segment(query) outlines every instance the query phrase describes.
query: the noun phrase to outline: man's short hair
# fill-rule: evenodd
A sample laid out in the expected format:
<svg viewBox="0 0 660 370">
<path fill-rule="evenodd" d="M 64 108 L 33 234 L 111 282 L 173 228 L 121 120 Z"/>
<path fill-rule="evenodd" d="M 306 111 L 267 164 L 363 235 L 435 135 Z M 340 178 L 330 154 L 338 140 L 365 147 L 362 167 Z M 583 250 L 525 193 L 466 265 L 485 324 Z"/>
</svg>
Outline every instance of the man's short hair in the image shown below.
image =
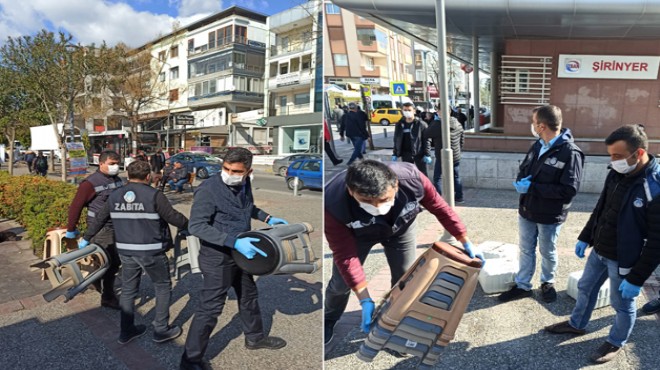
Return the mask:
<svg viewBox="0 0 660 370">
<path fill-rule="evenodd" d="M 381 196 L 387 191 L 389 187 L 396 187 L 398 179 L 394 171 L 388 166 L 380 161 L 372 160 L 364 160 L 355 162 L 348 167 L 346 178 L 347 187 L 353 192 L 365 197 L 375 198 Z"/>
<path fill-rule="evenodd" d="M 101 153 L 99 157 L 99 163 L 105 163 L 108 159 L 120 161 L 120 157 L 118 153 L 112 150 L 106 150 Z"/>
<path fill-rule="evenodd" d="M 134 180 L 146 180 L 147 176 L 151 173 L 151 167 L 149 163 L 141 160 L 137 160 L 130 163 L 127 168 L 128 178 Z"/>
<path fill-rule="evenodd" d="M 413 103 L 409 102 L 405 102 L 407 103 L 403 103 L 402 107 L 406 107 L 408 108 L 412 107 L 413 109 L 415 108 Z"/>
<path fill-rule="evenodd" d="M 351 109 L 355 109 L 357 108 L 357 104 L 356 104 L 353 102 L 352 102 L 348 104 L 348 108 Z"/>
<path fill-rule="evenodd" d="M 553 131 L 557 131 L 561 128 L 562 122 L 562 113 L 560 108 L 556 106 L 552 105 L 547 105 L 538 107 L 533 110 L 533 113 L 536 113 L 536 119 L 538 123 L 543 123 L 547 125 L 549 129 Z"/>
<path fill-rule="evenodd" d="M 229 163 L 243 163 L 246 169 L 250 169 L 252 163 L 253 155 L 248 149 L 244 148 L 232 148 L 227 151 L 224 157 L 224 162 Z"/>
<path fill-rule="evenodd" d="M 619 128 L 612 132 L 605 140 L 606 145 L 611 145 L 618 141 L 622 140 L 625 142 L 629 152 L 633 152 L 640 148 L 647 150 L 648 144 L 648 139 L 643 125 L 639 124 L 633 124 L 629 125 L 626 125 Z"/>
</svg>

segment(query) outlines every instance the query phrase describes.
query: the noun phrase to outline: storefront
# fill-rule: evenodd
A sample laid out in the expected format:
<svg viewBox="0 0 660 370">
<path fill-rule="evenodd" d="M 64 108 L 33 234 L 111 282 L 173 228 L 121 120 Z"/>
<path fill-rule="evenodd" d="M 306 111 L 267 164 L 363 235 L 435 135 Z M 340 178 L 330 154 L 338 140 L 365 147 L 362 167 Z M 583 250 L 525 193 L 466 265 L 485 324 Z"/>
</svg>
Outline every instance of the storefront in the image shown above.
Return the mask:
<svg viewBox="0 0 660 370">
<path fill-rule="evenodd" d="M 322 112 L 314 112 L 316 113 L 301 114 L 289 116 L 277 116 L 268 118 L 267 126 L 274 130 L 273 142 L 274 146 L 273 150 L 273 154 L 280 155 L 286 155 L 298 153 L 321 153 L 321 149 L 323 144 L 322 121 Z"/>
</svg>

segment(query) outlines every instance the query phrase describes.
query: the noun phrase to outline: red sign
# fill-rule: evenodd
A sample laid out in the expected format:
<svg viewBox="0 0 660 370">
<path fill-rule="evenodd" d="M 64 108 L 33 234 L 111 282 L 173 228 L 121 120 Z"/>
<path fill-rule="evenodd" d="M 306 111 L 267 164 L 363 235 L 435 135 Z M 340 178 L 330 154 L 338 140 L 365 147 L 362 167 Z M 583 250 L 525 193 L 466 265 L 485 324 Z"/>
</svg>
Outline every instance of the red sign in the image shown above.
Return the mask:
<svg viewBox="0 0 660 370">
<path fill-rule="evenodd" d="M 439 93 L 436 87 L 437 86 L 428 86 L 428 91 L 430 99 L 431 98 L 440 98 Z"/>
<path fill-rule="evenodd" d="M 463 64 L 462 63 L 461 68 L 464 72 L 468 74 L 474 71 L 473 67 L 470 65 Z"/>
</svg>

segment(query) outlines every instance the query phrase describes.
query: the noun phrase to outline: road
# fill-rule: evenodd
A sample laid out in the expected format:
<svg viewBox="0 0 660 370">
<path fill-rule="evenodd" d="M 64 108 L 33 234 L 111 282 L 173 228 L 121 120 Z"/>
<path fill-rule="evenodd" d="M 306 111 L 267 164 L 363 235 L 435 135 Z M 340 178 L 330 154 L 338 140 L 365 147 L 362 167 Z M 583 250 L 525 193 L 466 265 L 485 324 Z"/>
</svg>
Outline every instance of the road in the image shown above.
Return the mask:
<svg viewBox="0 0 660 370">
<path fill-rule="evenodd" d="M 253 189 L 265 190 L 266 191 L 293 194 L 288 188 L 285 181 L 285 178 L 259 168 L 255 168 L 254 174 Z M 302 196 L 307 196 L 321 198 L 323 193 L 319 190 L 313 189 L 303 189 L 297 193 Z"/>
</svg>

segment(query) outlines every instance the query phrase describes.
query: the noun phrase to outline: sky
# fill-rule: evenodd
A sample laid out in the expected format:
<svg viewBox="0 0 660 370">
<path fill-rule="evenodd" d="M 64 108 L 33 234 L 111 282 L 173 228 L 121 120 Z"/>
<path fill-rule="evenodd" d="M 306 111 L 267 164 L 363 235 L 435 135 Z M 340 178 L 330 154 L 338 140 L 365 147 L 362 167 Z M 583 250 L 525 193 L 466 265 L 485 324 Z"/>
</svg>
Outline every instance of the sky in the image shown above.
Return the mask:
<svg viewBox="0 0 660 370">
<path fill-rule="evenodd" d="M 64 31 L 74 36 L 74 41 L 87 45 L 92 43 L 99 44 L 104 41 L 113 46 L 120 41 L 132 47 L 138 47 L 159 36 L 171 32 L 173 24 L 178 23 L 182 26 L 186 25 L 234 5 L 240 6 L 267 15 L 272 15 L 300 4 L 305 0 L 0 0 L 0 44 L 4 44 L 8 37 L 16 37 L 35 34 L 44 28 L 50 31 Z"/>
</svg>

